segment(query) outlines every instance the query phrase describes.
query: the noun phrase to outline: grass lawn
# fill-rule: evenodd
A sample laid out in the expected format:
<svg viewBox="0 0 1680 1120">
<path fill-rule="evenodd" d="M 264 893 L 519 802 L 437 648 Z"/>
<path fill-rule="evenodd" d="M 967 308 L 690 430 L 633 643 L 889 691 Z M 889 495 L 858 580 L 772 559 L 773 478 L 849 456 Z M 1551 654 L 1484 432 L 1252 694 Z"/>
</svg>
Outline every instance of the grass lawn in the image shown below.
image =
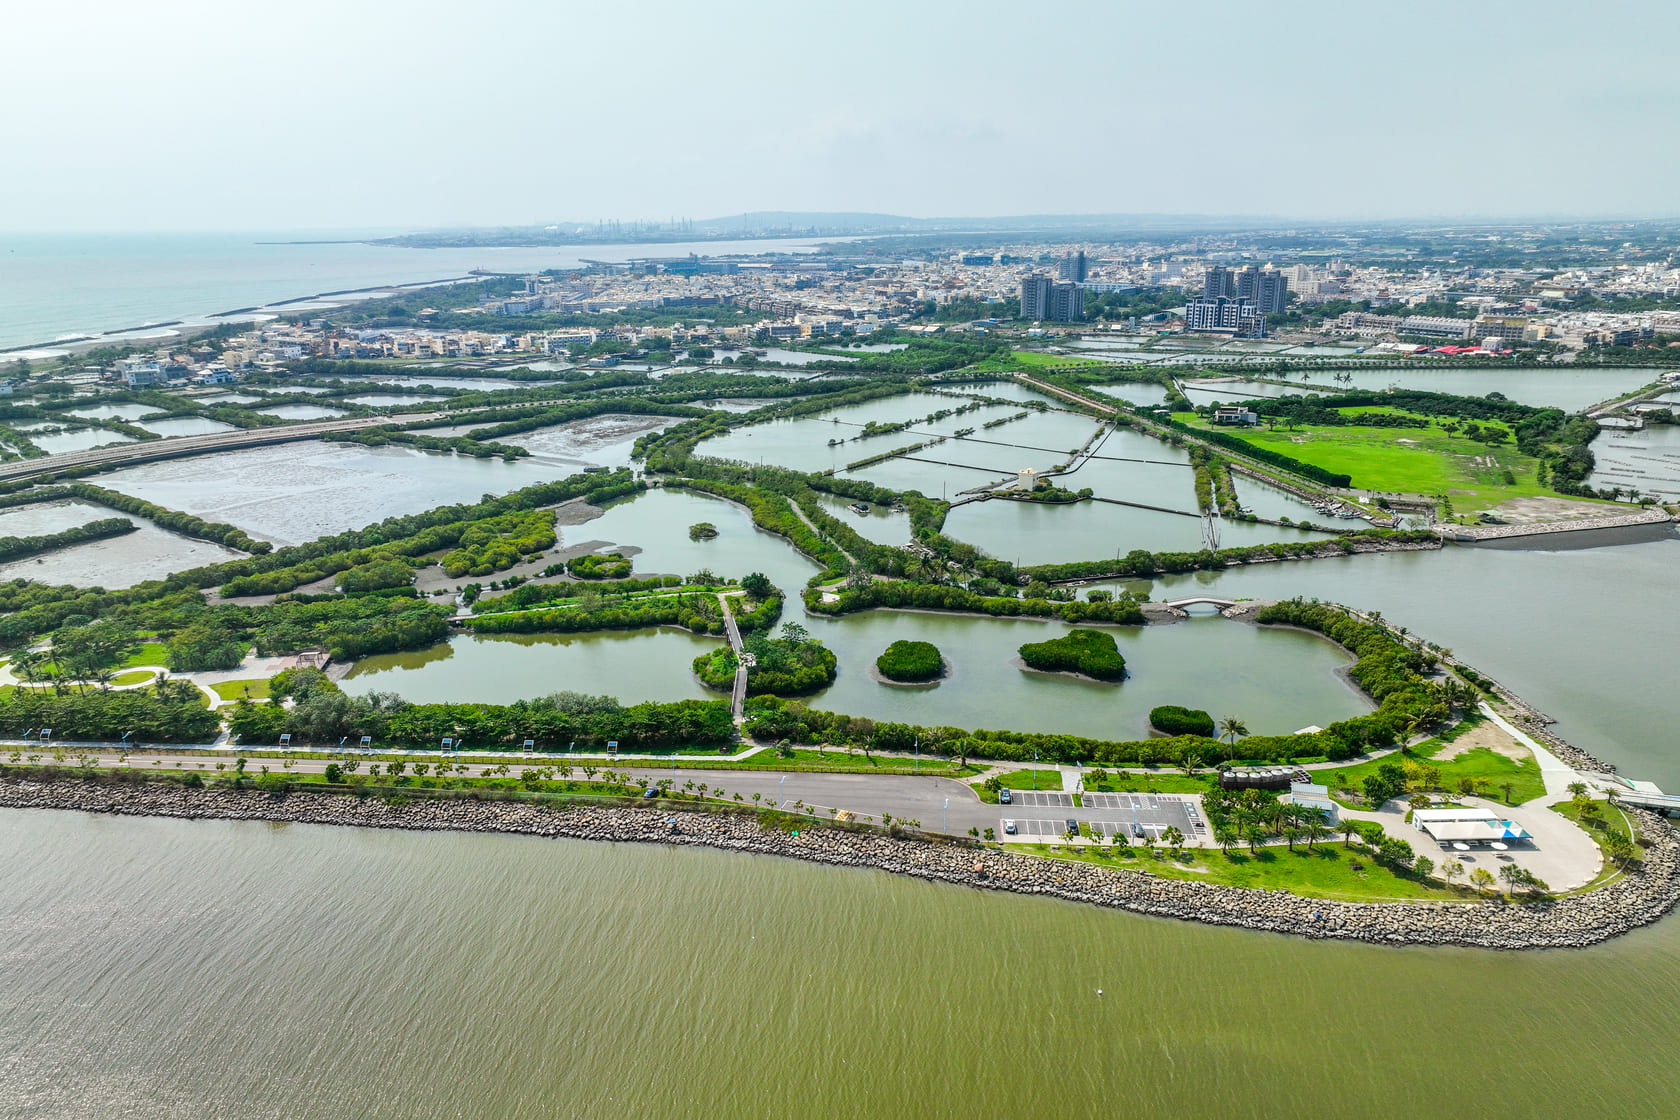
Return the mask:
<svg viewBox="0 0 1680 1120">
<path fill-rule="evenodd" d="M 1466 886 L 1450 887 L 1438 881 L 1399 875 L 1377 864 L 1367 851 L 1343 848 L 1338 842 L 1321 842 L 1311 851 L 1299 843 L 1293 853 L 1285 846 L 1264 846 L 1253 856 L 1244 849 L 1233 849 L 1228 855 L 1217 850 L 1185 849 L 1195 857 L 1187 864 L 1174 861 L 1167 850 L 1159 847 L 1153 856 L 1136 847 L 1121 856 L 1094 854 L 1090 847 L 1080 854 L 1069 853 L 1065 847 L 1053 853 L 1047 845 L 1023 846 L 1038 854 L 1131 870 L 1143 870 L 1162 877 L 1255 889 L 1284 890 L 1303 897 L 1353 901 L 1392 900 L 1473 900 L 1479 897 Z"/>
<path fill-rule="evenodd" d="M 1018 350 L 1003 358 L 989 358 L 968 368 L 977 372 L 1006 372 L 1015 370 L 1034 371 L 1065 367 L 1090 367 L 1109 364 L 1096 357 L 1076 357 L 1057 355 L 1036 351 L 1024 351 Z"/>
<path fill-rule="evenodd" d="M 1167 772 L 1143 774 L 1127 772 L 1105 772 L 1102 781 L 1093 781 L 1089 773 L 1085 776 L 1084 787 L 1089 792 L 1205 793 L 1210 789 L 1212 779 L 1206 775 L 1188 776 L 1180 772 Z"/>
<path fill-rule="evenodd" d="M 1063 788 L 1061 772 L 1054 770 L 1028 770 L 1010 771 L 997 775 L 1002 786 L 1009 789 L 1020 790 L 1061 791 Z M 998 804 L 996 793 L 984 788 L 984 783 L 970 783 L 984 802 L 990 804 Z"/>
<path fill-rule="evenodd" d="M 1539 766 L 1532 756 L 1518 762 L 1499 752 L 1483 747 L 1474 748 L 1443 762 L 1434 762 L 1431 757 L 1447 744 L 1439 740 L 1430 740 L 1411 751 L 1407 759 L 1438 767 L 1441 773 L 1440 786 L 1445 792 L 1456 792 L 1460 778 L 1487 778 L 1489 785 L 1477 795 L 1503 801 L 1502 782 L 1512 781 L 1512 804 L 1520 804 L 1544 795 L 1545 789 Z M 1336 775 L 1346 776 L 1348 786 L 1358 789 L 1366 776 L 1373 774 L 1383 763 L 1403 761 L 1392 755 L 1380 759 L 1348 766 L 1311 771 L 1314 781 L 1327 785 L 1337 800 L 1348 807 L 1356 807 L 1344 796 L 1337 796 L 1341 790 Z"/>
<path fill-rule="evenodd" d="M 123 662 L 120 668 L 126 669 L 142 666 L 157 666 L 161 667 L 167 665 L 167 649 L 163 643 L 147 642 L 140 647 L 137 651 Z"/>
<path fill-rule="evenodd" d="M 1517 451 L 1512 441 L 1491 446 L 1438 428 L 1324 427 L 1304 426 L 1296 430 L 1254 428 L 1242 431 L 1240 437 L 1254 444 L 1326 469 L 1351 475 L 1355 487 L 1427 495 L 1446 493 L 1458 514 L 1489 509 L 1510 498 L 1556 495 L 1535 480 L 1538 461 Z M 1343 412 L 1396 412 L 1400 410 L 1360 406 Z M 1192 424 L 1211 431 L 1212 424 L 1197 418 Z M 1504 470 L 1511 470 L 1516 483 L 1504 483 Z M 1489 421 L 1483 426 L 1501 426 Z"/>
<path fill-rule="evenodd" d="M 878 756 L 867 757 L 860 751 L 849 755 L 844 749 L 830 748 L 820 753 L 816 750 L 800 748 L 792 751 L 791 757 L 783 757 L 774 750 L 763 751 L 753 756 L 743 764 L 720 764 L 728 768 L 760 766 L 765 768 L 809 771 L 822 770 L 853 772 L 918 773 L 945 777 L 960 778 L 982 771 L 984 767 L 970 764 L 960 769 L 949 759 L 921 757 L 919 765 L 914 757 Z"/>
<path fill-rule="evenodd" d="M 151 680 L 156 674 L 148 670 L 129 670 L 115 674 L 111 682 L 114 686 L 125 686 L 137 684 Z"/>
<path fill-rule="evenodd" d="M 1604 849 L 1606 836 L 1614 832 L 1637 844 L 1638 833 L 1629 819 L 1613 802 L 1593 801 L 1591 805 L 1599 811 L 1594 815 L 1583 814 L 1575 806 L 1572 800 L 1564 800 L 1548 807 L 1576 823 L 1599 845 L 1604 861 L 1599 873 L 1587 884 L 1570 893 L 1582 893 L 1592 890 L 1621 873 L 1623 869 L 1615 864 Z M 1643 850 L 1635 847 L 1635 860 L 1639 859 Z"/>
<path fill-rule="evenodd" d="M 252 700 L 265 699 L 270 695 L 268 678 L 259 679 L 239 680 L 220 682 L 211 686 L 218 696 L 229 701 L 247 697 Z"/>
</svg>

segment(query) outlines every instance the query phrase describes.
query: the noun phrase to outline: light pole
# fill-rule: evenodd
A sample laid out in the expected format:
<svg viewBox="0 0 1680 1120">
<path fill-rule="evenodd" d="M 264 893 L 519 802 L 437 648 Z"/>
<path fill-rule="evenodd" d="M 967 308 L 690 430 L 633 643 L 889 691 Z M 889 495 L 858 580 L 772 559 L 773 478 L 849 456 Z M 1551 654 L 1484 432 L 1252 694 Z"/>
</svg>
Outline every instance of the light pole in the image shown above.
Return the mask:
<svg viewBox="0 0 1680 1120">
<path fill-rule="evenodd" d="M 777 805 L 779 806 L 783 800 L 782 795 L 782 790 L 785 785 L 786 775 L 784 774 L 781 778 L 778 784 L 778 788 Z"/>
<path fill-rule="evenodd" d="M 949 798 L 946 798 L 943 803 L 942 816 L 942 833 L 948 833 L 948 814 Z"/>
</svg>

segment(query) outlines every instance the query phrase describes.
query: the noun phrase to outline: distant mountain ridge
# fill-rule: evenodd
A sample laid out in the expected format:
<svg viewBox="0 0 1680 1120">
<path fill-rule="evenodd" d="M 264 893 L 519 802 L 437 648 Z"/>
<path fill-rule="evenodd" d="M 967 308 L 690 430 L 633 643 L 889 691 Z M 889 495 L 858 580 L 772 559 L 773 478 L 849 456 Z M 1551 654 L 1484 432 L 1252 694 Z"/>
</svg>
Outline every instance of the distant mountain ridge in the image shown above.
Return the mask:
<svg viewBox="0 0 1680 1120">
<path fill-rule="evenodd" d="M 1231 229 L 1255 224 L 1254 217 L 1150 214 L 1032 215 L 988 217 L 943 217 L 923 218 L 862 212 L 761 211 L 701 220 L 675 219 L 663 222 L 559 222 L 546 225 L 425 231 L 378 239 L 370 243 L 425 248 L 454 247 L 574 246 L 591 244 L 685 242 L 782 238 L 823 238 L 964 233 L 993 234 L 1064 232 L 1133 232 Z"/>
</svg>

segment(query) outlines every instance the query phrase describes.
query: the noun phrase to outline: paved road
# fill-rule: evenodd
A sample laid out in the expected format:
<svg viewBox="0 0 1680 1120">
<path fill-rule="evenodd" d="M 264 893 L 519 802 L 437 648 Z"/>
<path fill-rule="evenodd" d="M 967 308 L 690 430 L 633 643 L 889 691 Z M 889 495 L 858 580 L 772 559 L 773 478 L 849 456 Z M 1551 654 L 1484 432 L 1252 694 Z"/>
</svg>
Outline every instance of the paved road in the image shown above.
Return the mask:
<svg viewBox="0 0 1680 1120">
<path fill-rule="evenodd" d="M 687 781 L 723 790 L 725 798 L 740 792 L 745 803 L 792 809 L 797 801 L 817 808 L 824 818 L 830 808 L 846 810 L 879 824 L 883 814 L 919 821 L 924 829 L 960 834 L 991 827 L 1002 840 L 1002 819 L 1055 821 L 1059 837 L 1067 819 L 1102 824 L 1105 835 L 1130 827 L 1135 819 L 1157 834 L 1169 824 L 1177 824 L 1188 837 L 1196 835 L 1183 806 L 1189 799 L 1168 796 L 1134 795 L 1139 806 L 1134 811 L 1126 795 L 1091 794 L 1089 807 L 1072 808 L 1071 795 L 1042 793 L 1038 796 L 1059 801 L 1054 807 L 1003 806 L 983 803 L 976 792 L 962 782 L 938 777 L 669 768 L 654 765 L 610 764 L 594 758 L 590 764 L 627 773 L 649 783 L 670 777 L 679 791 Z M 201 769 L 207 773 L 232 770 L 234 753 L 219 756 L 149 753 L 132 755 L 126 765 L 130 769 Z M 287 772 L 278 758 L 251 758 L 246 773 L 254 775 L 265 765 L 275 772 Z M 316 775 L 324 770 L 326 761 L 297 759 L 289 772 Z M 99 755 L 101 765 L 121 769 L 125 764 L 114 754 Z M 515 754 L 504 760 L 516 773 L 526 764 Z M 1023 827 L 1015 839 L 1025 841 L 1049 837 L 1030 833 Z M 43 748 L 20 748 L 25 753 L 49 754 Z M 470 769 L 475 777 L 485 768 L 476 762 Z M 76 751 L 70 747 L 67 765 L 73 765 Z"/>
<path fill-rule="evenodd" d="M 87 466 L 111 467 L 166 458 L 181 457 L 315 438 L 331 432 L 352 431 L 372 426 L 449 419 L 449 413 L 407 414 L 400 417 L 359 417 L 234 431 L 201 436 L 180 437 L 130 443 L 86 451 L 14 461 L 0 466 L 0 480 L 16 480 Z"/>
</svg>

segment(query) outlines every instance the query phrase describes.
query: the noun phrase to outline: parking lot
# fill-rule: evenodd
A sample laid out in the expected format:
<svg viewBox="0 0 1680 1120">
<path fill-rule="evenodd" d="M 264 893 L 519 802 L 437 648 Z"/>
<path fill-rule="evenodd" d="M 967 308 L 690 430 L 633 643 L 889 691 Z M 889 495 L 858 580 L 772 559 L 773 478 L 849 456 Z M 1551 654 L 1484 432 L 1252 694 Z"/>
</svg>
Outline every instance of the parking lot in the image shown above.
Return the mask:
<svg viewBox="0 0 1680 1120">
<path fill-rule="evenodd" d="M 1074 806 L 1073 795 L 1069 793 L 1022 790 L 1011 791 L 1014 799 L 1014 805 L 1021 807 L 1045 807 L 1070 808 Z"/>
<path fill-rule="evenodd" d="M 1089 827 L 1089 832 L 1107 837 L 1121 834 L 1138 843 L 1146 836 L 1158 841 L 1169 827 L 1176 827 L 1191 845 L 1209 838 L 1208 830 L 1194 798 L 1180 795 L 1083 793 L 1081 808 L 1074 808 L 1072 794 L 1016 792 L 1016 804 L 1001 807 L 1007 811 L 1021 809 L 1023 815 L 999 818 L 997 837 L 1024 841 L 1054 839 L 1067 835 L 1067 823 L 1071 819 Z M 1011 836 L 1004 827 L 1004 820 L 1013 820 L 1017 829 Z M 1047 807 L 1064 810 L 1053 817 L 1041 811 Z"/>
</svg>

